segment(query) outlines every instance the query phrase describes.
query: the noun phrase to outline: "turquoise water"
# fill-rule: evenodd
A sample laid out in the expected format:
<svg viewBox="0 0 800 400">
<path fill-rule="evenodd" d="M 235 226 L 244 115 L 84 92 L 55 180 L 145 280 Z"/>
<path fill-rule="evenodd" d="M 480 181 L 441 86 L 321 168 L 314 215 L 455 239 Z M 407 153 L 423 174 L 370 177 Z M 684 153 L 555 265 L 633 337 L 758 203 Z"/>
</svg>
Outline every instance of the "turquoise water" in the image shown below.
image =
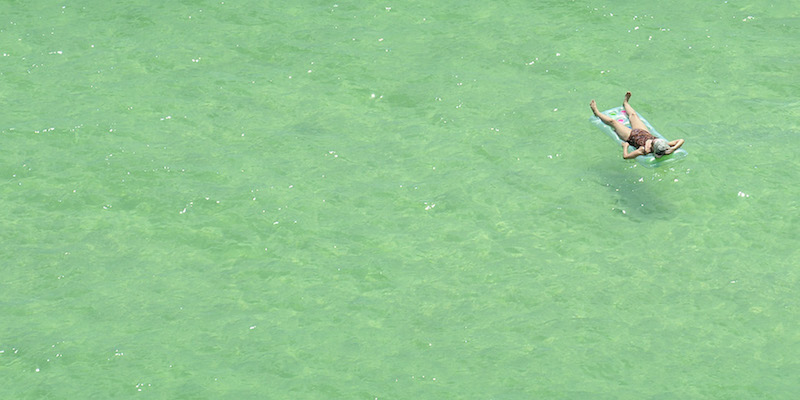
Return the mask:
<svg viewBox="0 0 800 400">
<path fill-rule="evenodd" d="M 582 399 L 791 398 L 800 388 L 800 309 L 798 233 L 799 164 L 793 147 L 800 115 L 800 14 L 791 2 L 744 1 L 670 2 L 369 2 L 145 1 L 124 5 L 95 1 L 2 1 L 0 10 L 0 398 L 309 399 Z M 633 91 L 632 104 L 667 138 L 684 138 L 689 157 L 666 168 L 647 169 L 621 158 L 621 149 L 589 122 L 591 98 L 602 110 L 619 105 L 626 90 Z"/>
</svg>

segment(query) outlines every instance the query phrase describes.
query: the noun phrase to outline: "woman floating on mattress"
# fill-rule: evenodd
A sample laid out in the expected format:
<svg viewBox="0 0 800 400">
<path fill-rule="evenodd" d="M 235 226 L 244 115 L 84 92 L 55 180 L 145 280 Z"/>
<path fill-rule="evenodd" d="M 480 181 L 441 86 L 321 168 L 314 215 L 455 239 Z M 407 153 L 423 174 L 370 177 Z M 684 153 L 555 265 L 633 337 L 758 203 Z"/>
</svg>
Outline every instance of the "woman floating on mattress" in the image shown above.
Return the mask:
<svg viewBox="0 0 800 400">
<path fill-rule="evenodd" d="M 684 140 L 680 139 L 668 142 L 664 139 L 658 138 L 654 136 L 650 133 L 633 108 L 629 105 L 628 101 L 631 97 L 631 93 L 627 92 L 623 102 L 623 106 L 631 125 L 631 128 L 612 118 L 599 112 L 594 99 L 591 101 L 590 106 L 595 116 L 599 118 L 606 124 L 612 127 L 622 141 L 623 153 L 623 159 L 632 159 L 638 156 L 648 154 L 652 152 L 656 158 L 671 154 L 683 145 Z M 629 144 L 638 148 L 635 151 L 628 153 Z"/>
</svg>

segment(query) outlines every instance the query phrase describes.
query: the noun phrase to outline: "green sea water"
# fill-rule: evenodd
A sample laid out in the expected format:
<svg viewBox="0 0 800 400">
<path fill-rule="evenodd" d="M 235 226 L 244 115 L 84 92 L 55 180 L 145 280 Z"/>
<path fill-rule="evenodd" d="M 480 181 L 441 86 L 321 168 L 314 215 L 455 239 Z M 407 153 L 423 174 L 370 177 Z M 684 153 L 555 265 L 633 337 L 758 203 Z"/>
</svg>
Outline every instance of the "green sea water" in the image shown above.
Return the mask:
<svg viewBox="0 0 800 400">
<path fill-rule="evenodd" d="M 797 136 L 800 126 L 800 11 L 793 2 L 749 1 L 299 1 L 1 1 L 0 15 L 0 399 L 791 399 L 800 389 L 800 275 Z M 685 138 L 687 159 L 652 170 L 621 158 L 621 148 L 589 122 L 591 99 L 602 109 L 618 106 L 627 90 L 633 91 L 632 105 L 668 139 Z"/>
</svg>

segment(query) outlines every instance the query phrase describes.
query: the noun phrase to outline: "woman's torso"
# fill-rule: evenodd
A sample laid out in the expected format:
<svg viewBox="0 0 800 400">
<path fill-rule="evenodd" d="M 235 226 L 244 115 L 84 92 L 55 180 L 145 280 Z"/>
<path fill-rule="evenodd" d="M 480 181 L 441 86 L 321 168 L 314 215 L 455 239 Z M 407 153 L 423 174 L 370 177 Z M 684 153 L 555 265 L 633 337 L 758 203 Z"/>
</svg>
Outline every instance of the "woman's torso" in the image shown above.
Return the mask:
<svg viewBox="0 0 800 400">
<path fill-rule="evenodd" d="M 642 129 L 632 129 L 629 136 L 627 141 L 629 144 L 638 148 L 643 147 L 648 140 L 656 139 L 655 137 L 647 131 Z"/>
</svg>

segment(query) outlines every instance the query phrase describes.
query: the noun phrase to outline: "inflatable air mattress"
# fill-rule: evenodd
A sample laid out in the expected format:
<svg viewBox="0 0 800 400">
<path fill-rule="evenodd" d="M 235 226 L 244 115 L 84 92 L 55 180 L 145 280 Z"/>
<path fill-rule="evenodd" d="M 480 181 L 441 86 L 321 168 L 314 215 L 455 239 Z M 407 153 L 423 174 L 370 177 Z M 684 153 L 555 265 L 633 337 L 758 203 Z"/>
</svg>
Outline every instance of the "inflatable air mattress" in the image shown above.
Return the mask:
<svg viewBox="0 0 800 400">
<path fill-rule="evenodd" d="M 669 164 L 684 158 L 689 154 L 682 148 L 680 148 L 671 154 L 657 158 L 651 153 L 646 155 L 635 157 L 636 161 L 641 165 L 652 168 Z M 622 140 L 617 135 L 612 127 L 602 122 L 598 117 L 592 116 L 590 121 L 594 124 L 616 142 L 621 147 Z M 620 106 L 601 113 L 611 117 L 629 127 L 631 126 L 627 115 L 623 107 Z M 670 140 L 665 138 L 655 130 L 651 124 L 639 113 L 639 117 L 646 126 L 648 130 L 653 136 L 667 140 Z M 629 146 L 629 153 L 637 149 L 633 146 Z"/>
</svg>

